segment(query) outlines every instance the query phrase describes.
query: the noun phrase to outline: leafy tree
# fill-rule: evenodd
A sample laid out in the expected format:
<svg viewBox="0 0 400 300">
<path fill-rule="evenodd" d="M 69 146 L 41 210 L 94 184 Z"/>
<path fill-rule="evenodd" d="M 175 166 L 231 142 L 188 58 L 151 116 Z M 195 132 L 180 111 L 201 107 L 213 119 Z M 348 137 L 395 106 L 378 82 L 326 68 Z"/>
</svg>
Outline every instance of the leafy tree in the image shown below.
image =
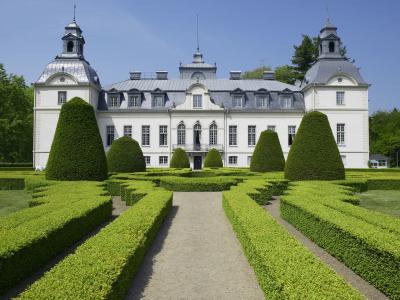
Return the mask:
<svg viewBox="0 0 400 300">
<path fill-rule="evenodd" d="M 293 66 L 285 65 L 283 66 L 277 67 L 275 70 L 275 79 L 278 81 L 290 84 L 294 84 L 296 80 L 300 80 L 301 78 L 301 74 L 298 73 Z"/>
<path fill-rule="evenodd" d="M 171 159 L 170 166 L 172 168 L 190 168 L 190 163 L 187 155 L 185 151 L 186 150 L 180 149 L 182 148 L 177 148 L 174 152 L 174 153 Z"/>
<path fill-rule="evenodd" d="M 223 165 L 222 161 L 221 156 L 218 150 L 213 148 L 214 149 L 210 149 L 210 150 L 207 154 L 204 161 L 204 167 L 215 168 L 221 168 Z"/>
<path fill-rule="evenodd" d="M 107 160 L 108 168 L 109 172 L 141 172 L 146 171 L 146 166 L 144 158 L 143 153 L 138 142 L 130 137 L 121 137 L 113 142 L 110 149 L 107 154 Z"/>
<path fill-rule="evenodd" d="M 263 75 L 264 71 L 270 71 L 272 70 L 271 67 L 266 66 L 262 66 L 255 69 L 248 71 L 244 72 L 242 76 L 242 79 L 263 79 Z"/>
<path fill-rule="evenodd" d="M 251 159 L 250 170 L 254 172 L 282 171 L 284 170 L 285 162 L 284 156 L 282 150 L 277 133 L 271 130 L 266 130 L 261 133 Z"/>
<path fill-rule="evenodd" d="M 103 180 L 107 178 L 107 162 L 94 111 L 93 106 L 89 104 L 79 97 L 74 97 L 62 106 L 57 125 L 46 168 L 46 178 L 56 180 Z"/>
<path fill-rule="evenodd" d="M 303 79 L 305 74 L 317 59 L 319 54 L 318 46 L 319 48 L 319 37 L 311 37 L 307 35 L 303 35 L 303 38 L 301 44 L 297 46 L 295 44 L 294 47 L 295 51 L 292 57 L 291 61 L 294 66 L 294 69 L 300 74 L 300 78 Z"/>
<path fill-rule="evenodd" d="M 33 88 L 27 86 L 23 77 L 12 74 L 8 74 L 2 64 L 0 64 L 0 162 L 32 162 L 33 124 Z"/>
</svg>

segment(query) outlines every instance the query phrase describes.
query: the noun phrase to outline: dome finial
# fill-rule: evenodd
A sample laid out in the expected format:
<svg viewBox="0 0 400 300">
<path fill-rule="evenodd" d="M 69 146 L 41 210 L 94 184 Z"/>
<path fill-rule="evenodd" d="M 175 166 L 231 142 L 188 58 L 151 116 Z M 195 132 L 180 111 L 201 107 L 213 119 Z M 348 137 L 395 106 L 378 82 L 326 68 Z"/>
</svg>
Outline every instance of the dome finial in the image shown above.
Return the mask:
<svg viewBox="0 0 400 300">
<path fill-rule="evenodd" d="M 197 23 L 196 31 L 197 35 L 197 52 L 199 52 L 199 33 L 198 26 L 199 28 L 198 23 L 198 14 L 196 15 Z"/>
<path fill-rule="evenodd" d="M 74 8 L 73 21 L 74 23 L 76 20 L 76 4 L 74 4 Z"/>
</svg>

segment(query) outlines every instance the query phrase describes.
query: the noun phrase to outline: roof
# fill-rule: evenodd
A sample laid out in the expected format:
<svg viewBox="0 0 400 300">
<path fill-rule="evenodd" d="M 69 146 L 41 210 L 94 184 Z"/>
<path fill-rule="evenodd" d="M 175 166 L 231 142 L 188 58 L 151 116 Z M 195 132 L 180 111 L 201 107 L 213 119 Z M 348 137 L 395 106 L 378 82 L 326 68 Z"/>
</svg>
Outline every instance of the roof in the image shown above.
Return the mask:
<svg viewBox="0 0 400 300">
<path fill-rule="evenodd" d="M 100 86 L 100 83 L 96 72 L 85 59 L 61 59 L 57 58 L 46 66 L 36 83 L 43 84 L 52 76 L 58 73 L 66 73 L 72 76 L 80 83 L 91 83 Z"/>
<path fill-rule="evenodd" d="M 375 160 L 377 161 L 382 160 L 389 160 L 390 158 L 381 154 L 370 154 L 369 159 L 371 160 Z"/>
</svg>

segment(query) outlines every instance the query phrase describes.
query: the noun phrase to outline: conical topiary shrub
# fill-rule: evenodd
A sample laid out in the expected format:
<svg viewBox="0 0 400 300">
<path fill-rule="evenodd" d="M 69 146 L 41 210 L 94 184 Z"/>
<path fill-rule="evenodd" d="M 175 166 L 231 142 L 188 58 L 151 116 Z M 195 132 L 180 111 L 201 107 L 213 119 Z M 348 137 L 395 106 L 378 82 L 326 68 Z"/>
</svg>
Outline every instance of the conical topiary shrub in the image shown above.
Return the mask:
<svg viewBox="0 0 400 300">
<path fill-rule="evenodd" d="M 277 133 L 271 130 L 267 130 L 262 132 L 259 138 L 251 159 L 250 171 L 256 172 L 279 171 L 284 171 L 285 161 L 284 157 Z"/>
<path fill-rule="evenodd" d="M 204 167 L 213 168 L 221 168 L 223 165 L 222 161 L 221 156 L 218 150 L 215 149 L 211 149 L 207 154 L 204 161 Z"/>
<path fill-rule="evenodd" d="M 333 180 L 345 178 L 345 172 L 342 160 L 335 140 L 330 127 L 327 116 L 320 112 L 315 111 L 306 114 L 303 118 L 287 158 L 285 169 L 285 178 L 291 180 Z"/>
<path fill-rule="evenodd" d="M 111 147 L 107 154 L 107 158 L 108 168 L 109 172 L 141 172 L 146 171 L 146 166 L 142 150 L 138 142 L 130 137 L 121 137 L 113 142 Z"/>
<path fill-rule="evenodd" d="M 103 180 L 107 178 L 107 165 L 106 158 L 93 107 L 82 99 L 76 96 L 62 106 L 57 125 L 46 168 L 46 178 L 54 180 Z"/>
<path fill-rule="evenodd" d="M 182 148 L 178 148 L 175 150 L 170 162 L 170 168 L 190 168 L 190 163 L 187 155 L 185 151 L 186 150 L 180 149 Z"/>
</svg>

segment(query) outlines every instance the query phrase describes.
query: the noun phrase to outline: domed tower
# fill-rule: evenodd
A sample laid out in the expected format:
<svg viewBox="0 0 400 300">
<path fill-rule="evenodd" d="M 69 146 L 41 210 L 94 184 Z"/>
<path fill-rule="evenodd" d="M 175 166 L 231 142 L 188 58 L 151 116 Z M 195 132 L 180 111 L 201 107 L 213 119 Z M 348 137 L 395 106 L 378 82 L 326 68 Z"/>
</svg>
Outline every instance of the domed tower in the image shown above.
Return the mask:
<svg viewBox="0 0 400 300">
<path fill-rule="evenodd" d="M 335 136 L 344 164 L 346 168 L 364 168 L 368 167 L 369 145 L 368 120 L 368 91 L 369 85 L 364 79 L 355 65 L 346 58 L 341 48 L 341 40 L 337 32 L 337 27 L 333 26 L 328 19 L 325 25 L 321 30 L 320 35 L 319 56 L 316 62 L 306 73 L 302 86 L 302 91 L 304 95 L 305 105 L 307 111 L 317 110 L 326 114 L 330 122 L 332 130 Z"/>
<path fill-rule="evenodd" d="M 35 92 L 34 107 L 34 131 L 33 136 L 34 140 L 33 151 L 33 156 L 34 166 L 38 166 L 45 167 L 48 157 L 56 127 L 60 110 L 63 103 L 74 97 L 80 97 L 97 108 L 99 95 L 102 89 L 99 78 L 96 72 L 90 65 L 84 56 L 84 48 L 85 42 L 81 29 L 75 19 L 65 27 L 65 32 L 62 38 L 62 52 L 51 62 L 46 67 L 34 85 Z"/>
</svg>

